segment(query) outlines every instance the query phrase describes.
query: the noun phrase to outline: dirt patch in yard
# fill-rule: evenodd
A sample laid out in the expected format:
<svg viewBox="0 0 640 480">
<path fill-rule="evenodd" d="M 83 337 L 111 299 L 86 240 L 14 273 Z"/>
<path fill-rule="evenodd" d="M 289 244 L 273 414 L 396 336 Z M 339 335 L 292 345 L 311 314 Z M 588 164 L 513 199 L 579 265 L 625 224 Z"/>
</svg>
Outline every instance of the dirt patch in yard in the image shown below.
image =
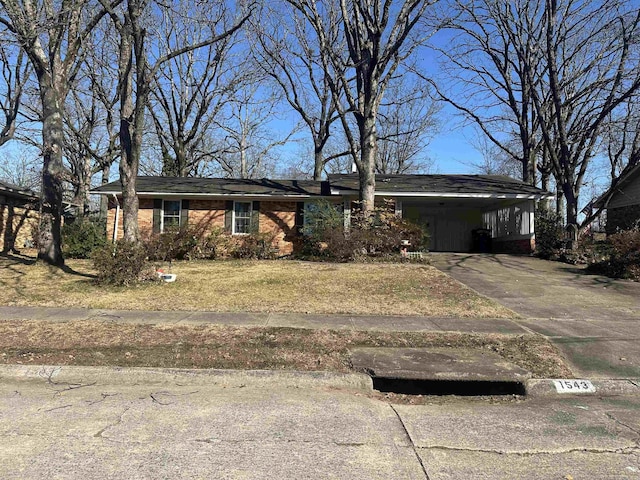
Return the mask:
<svg viewBox="0 0 640 480">
<path fill-rule="evenodd" d="M 338 372 L 350 372 L 349 351 L 357 347 L 463 347 L 492 350 L 513 363 L 526 369 L 539 378 L 563 378 L 572 376 L 557 350 L 542 337 L 531 335 L 488 335 L 453 333 L 426 333 L 339 331 L 284 328 L 250 328 L 202 325 L 147 325 L 89 321 L 54 323 L 42 321 L 0 321 L 0 363 L 9 364 L 95 365 L 103 366 L 242 369 L 286 369 L 306 371 L 319 370 Z"/>
</svg>

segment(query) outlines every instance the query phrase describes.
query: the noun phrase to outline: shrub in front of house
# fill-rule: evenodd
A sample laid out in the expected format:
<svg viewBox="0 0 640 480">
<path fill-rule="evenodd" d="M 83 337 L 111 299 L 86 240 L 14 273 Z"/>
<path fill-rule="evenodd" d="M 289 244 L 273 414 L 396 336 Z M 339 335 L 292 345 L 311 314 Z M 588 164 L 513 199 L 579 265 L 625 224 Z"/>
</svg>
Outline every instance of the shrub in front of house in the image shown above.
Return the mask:
<svg viewBox="0 0 640 480">
<path fill-rule="evenodd" d="M 193 229 L 186 226 L 178 228 L 171 228 L 162 233 L 154 233 L 144 240 L 143 244 L 146 250 L 149 259 L 155 261 L 168 261 L 190 259 L 195 257 L 202 239 L 201 235 Z"/>
<path fill-rule="evenodd" d="M 557 259 L 560 252 L 564 246 L 565 234 L 562 224 L 562 219 L 560 215 L 553 211 L 543 208 L 537 208 L 535 214 L 535 255 L 545 259 Z"/>
<path fill-rule="evenodd" d="M 223 228 L 219 227 L 215 227 L 204 235 L 200 235 L 194 253 L 193 251 L 194 258 L 211 260 L 228 257 L 231 247 L 231 236 L 225 232 Z"/>
<path fill-rule="evenodd" d="M 303 231 L 304 244 L 302 254 L 307 257 L 320 258 L 338 261 L 350 261 L 374 258 L 399 257 L 402 241 L 410 243 L 410 249 L 417 251 L 425 249 L 428 242 L 428 235 L 423 228 L 407 220 L 396 216 L 394 211 L 387 206 L 377 207 L 371 216 L 365 216 L 362 212 L 356 211 L 351 214 L 351 225 L 347 232 L 344 228 L 342 214 L 337 211 L 334 205 L 327 202 L 318 202 L 317 206 L 308 212 Z"/>
<path fill-rule="evenodd" d="M 278 250 L 274 245 L 275 236 L 270 233 L 249 233 L 251 234 L 233 237 L 232 245 L 229 248 L 229 253 L 231 257 L 239 259 L 250 259 L 254 260 L 273 259 L 278 256 Z"/>
<path fill-rule="evenodd" d="M 78 258 L 83 259 L 90 258 L 93 251 L 106 245 L 107 242 L 105 233 L 106 225 L 103 220 L 88 218 L 83 219 L 81 218 L 69 223 L 65 223 L 62 229 L 62 245 L 63 253 L 66 258 Z"/>
<path fill-rule="evenodd" d="M 120 286 L 125 286 L 134 284 L 145 281 L 157 280 L 157 276 L 153 267 L 147 260 L 147 252 L 144 246 L 140 243 L 119 240 L 114 244 L 109 244 L 95 250 L 92 255 L 94 266 L 97 272 L 97 279 L 99 283 Z"/>
<path fill-rule="evenodd" d="M 640 227 L 619 232 L 608 237 L 606 242 L 609 248 L 609 259 L 594 264 L 589 267 L 589 271 L 593 273 L 598 273 L 616 278 L 626 278 L 640 280 Z"/>
</svg>

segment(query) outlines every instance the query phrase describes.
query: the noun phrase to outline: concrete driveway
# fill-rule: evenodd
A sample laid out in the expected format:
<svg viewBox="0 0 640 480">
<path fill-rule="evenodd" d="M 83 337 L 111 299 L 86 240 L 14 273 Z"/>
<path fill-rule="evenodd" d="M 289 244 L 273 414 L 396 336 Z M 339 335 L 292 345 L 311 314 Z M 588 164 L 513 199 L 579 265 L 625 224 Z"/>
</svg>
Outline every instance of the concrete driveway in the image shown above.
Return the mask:
<svg viewBox="0 0 640 480">
<path fill-rule="evenodd" d="M 521 325 L 548 337 L 563 351 L 578 375 L 606 377 L 640 378 L 640 283 L 587 274 L 582 267 L 524 256 L 476 254 L 459 254 L 440 253 L 432 255 L 432 264 L 459 281 L 506 306 L 524 318 L 516 321 Z"/>
</svg>

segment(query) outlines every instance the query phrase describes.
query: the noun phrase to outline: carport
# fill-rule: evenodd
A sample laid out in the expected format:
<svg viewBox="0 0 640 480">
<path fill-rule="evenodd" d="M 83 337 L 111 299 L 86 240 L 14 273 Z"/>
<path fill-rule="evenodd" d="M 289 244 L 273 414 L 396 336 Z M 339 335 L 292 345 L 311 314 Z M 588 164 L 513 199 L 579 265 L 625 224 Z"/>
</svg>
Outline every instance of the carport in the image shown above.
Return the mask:
<svg viewBox="0 0 640 480">
<path fill-rule="evenodd" d="M 535 234 L 534 215 L 536 201 L 552 194 L 507 176 L 479 175 L 377 175 L 376 198 L 391 200 L 395 203 L 396 214 L 424 226 L 430 234 L 430 250 L 440 252 L 470 252 L 474 250 L 474 231 L 484 229 L 491 239 L 491 251 L 498 252 L 530 253 L 535 245 Z M 331 195 L 343 195 L 346 214 L 357 195 L 358 175 L 330 175 Z"/>
</svg>

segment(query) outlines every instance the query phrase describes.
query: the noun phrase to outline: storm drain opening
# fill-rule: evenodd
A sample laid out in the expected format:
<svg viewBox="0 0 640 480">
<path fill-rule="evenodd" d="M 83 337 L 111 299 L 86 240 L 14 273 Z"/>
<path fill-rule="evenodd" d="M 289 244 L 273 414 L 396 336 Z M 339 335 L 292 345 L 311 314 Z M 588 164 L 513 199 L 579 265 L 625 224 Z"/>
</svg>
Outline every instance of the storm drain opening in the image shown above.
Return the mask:
<svg viewBox="0 0 640 480">
<path fill-rule="evenodd" d="M 378 391 L 385 393 L 392 393 L 412 395 L 429 395 L 442 396 L 446 395 L 471 396 L 514 395 L 526 395 L 525 385 L 517 381 L 489 381 L 467 380 L 427 380 L 415 379 L 382 377 L 372 376 L 373 384 L 373 388 Z"/>
</svg>

